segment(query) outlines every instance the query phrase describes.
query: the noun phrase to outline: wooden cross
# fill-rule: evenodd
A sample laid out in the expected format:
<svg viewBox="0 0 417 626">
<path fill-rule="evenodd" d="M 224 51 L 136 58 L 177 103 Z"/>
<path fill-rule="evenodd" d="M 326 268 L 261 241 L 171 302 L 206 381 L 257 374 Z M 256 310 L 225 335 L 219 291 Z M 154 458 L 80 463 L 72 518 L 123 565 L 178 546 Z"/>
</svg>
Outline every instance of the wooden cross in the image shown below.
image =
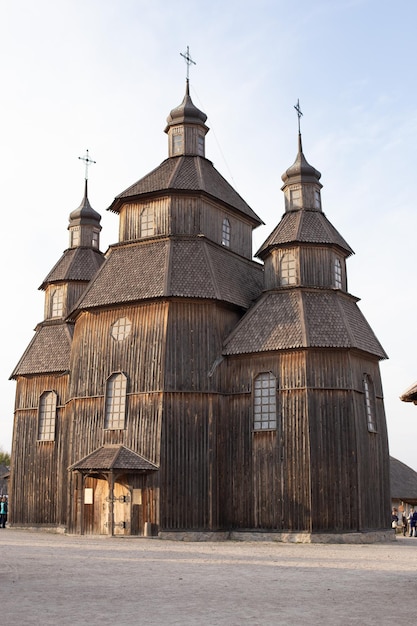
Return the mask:
<svg viewBox="0 0 417 626">
<path fill-rule="evenodd" d="M 299 98 L 296 105 L 294 105 L 295 110 L 297 111 L 298 121 L 298 131 L 300 135 L 300 119 L 303 114 L 301 111 L 299 102 Z"/>
<path fill-rule="evenodd" d="M 185 53 L 180 53 L 180 55 L 184 58 L 187 65 L 187 82 L 189 79 L 189 69 L 191 64 L 197 65 L 196 64 L 196 63 L 191 57 L 189 51 L 189 46 L 187 46 L 187 49 Z"/>
<path fill-rule="evenodd" d="M 83 157 L 77 157 L 81 160 L 85 162 L 85 180 L 89 179 L 88 178 L 88 167 L 92 164 L 96 164 L 96 161 L 92 160 L 89 156 L 89 151 L 87 148 L 86 153 L 87 154 Z"/>
</svg>

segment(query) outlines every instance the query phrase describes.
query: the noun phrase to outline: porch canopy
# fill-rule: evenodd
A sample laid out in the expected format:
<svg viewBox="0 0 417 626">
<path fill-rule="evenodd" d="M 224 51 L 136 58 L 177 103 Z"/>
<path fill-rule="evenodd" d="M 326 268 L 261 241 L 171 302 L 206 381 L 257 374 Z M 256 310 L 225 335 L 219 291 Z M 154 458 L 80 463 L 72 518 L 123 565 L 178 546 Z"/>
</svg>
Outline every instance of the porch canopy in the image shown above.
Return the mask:
<svg viewBox="0 0 417 626">
<path fill-rule="evenodd" d="M 102 446 L 73 464 L 68 469 L 68 471 L 77 471 L 81 473 L 95 473 L 118 472 L 126 471 L 127 472 L 144 472 L 155 471 L 160 468 L 142 456 L 122 445 L 114 444 L 108 444 Z"/>
</svg>

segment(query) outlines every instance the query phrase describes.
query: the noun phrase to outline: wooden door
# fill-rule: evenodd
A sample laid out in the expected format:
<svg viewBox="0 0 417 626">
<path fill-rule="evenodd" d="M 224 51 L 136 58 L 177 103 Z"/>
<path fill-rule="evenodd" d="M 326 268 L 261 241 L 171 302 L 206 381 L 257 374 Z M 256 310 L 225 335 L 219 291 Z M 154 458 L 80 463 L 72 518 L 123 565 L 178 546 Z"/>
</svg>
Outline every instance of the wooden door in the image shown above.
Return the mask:
<svg viewBox="0 0 417 626">
<path fill-rule="evenodd" d="M 114 535 L 131 535 L 131 496 L 130 491 L 126 486 L 116 482 L 114 485 L 113 512 L 113 531 Z"/>
<path fill-rule="evenodd" d="M 144 526 L 143 511 L 144 491 L 142 488 L 134 488 L 132 491 L 132 503 L 131 526 L 131 534 L 143 536 Z"/>
<path fill-rule="evenodd" d="M 95 478 L 90 476 L 85 479 L 83 499 L 83 513 L 84 517 L 83 524 L 85 534 L 109 534 L 108 524 L 109 506 L 108 498 L 109 494 L 109 486 L 107 481 L 103 478 Z"/>
</svg>

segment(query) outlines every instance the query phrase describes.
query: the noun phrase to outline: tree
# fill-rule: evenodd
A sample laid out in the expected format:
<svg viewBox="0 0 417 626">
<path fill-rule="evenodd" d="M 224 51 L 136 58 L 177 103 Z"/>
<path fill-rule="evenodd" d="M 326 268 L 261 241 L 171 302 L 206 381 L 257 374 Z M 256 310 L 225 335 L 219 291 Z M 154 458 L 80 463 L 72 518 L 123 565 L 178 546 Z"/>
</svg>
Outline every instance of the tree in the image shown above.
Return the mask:
<svg viewBox="0 0 417 626">
<path fill-rule="evenodd" d="M 10 459 L 11 461 L 10 453 L 6 452 L 0 447 L 0 465 L 4 465 L 8 467 L 10 466 Z"/>
</svg>

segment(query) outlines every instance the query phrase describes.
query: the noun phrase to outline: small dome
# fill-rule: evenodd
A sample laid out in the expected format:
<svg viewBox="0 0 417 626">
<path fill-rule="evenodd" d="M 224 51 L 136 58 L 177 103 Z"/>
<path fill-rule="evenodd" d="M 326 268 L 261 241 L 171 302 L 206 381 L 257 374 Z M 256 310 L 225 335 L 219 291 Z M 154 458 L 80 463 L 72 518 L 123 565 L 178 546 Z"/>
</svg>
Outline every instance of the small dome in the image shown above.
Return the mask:
<svg viewBox="0 0 417 626">
<path fill-rule="evenodd" d="M 186 123 L 205 125 L 207 119 L 207 115 L 196 107 L 192 101 L 189 92 L 189 82 L 187 78 L 186 89 L 186 93 L 182 102 L 180 105 L 172 110 L 167 118 L 167 126 L 164 132 L 167 132 L 170 126 Z"/>
<path fill-rule="evenodd" d="M 87 190 L 87 180 L 85 180 L 85 191 L 83 199 L 79 207 L 70 213 L 69 219 L 70 223 L 70 226 L 81 224 L 99 224 L 101 220 L 100 214 L 93 209 L 90 204 L 88 199 Z"/>
<path fill-rule="evenodd" d="M 319 181 L 321 177 L 321 173 L 308 163 L 304 155 L 302 150 L 301 135 L 299 135 L 299 147 L 297 156 L 295 162 L 286 171 L 281 177 L 284 183 L 289 183 L 290 179 L 298 178 L 301 182 L 315 182 Z"/>
</svg>

